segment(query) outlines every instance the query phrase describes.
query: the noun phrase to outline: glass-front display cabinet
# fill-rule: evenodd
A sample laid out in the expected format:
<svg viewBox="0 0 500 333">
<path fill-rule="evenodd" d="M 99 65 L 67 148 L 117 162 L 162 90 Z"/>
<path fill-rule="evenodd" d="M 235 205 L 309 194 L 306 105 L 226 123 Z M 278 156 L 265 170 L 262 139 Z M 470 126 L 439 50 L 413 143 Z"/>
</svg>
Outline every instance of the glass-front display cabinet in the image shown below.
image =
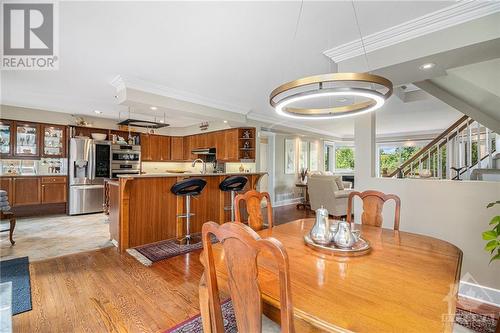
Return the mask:
<svg viewBox="0 0 500 333">
<path fill-rule="evenodd" d="M 13 140 L 12 141 L 13 135 L 13 123 L 9 121 L 0 120 L 0 156 L 5 158 L 6 157 L 11 157 L 13 154 L 12 148 Z"/>
<path fill-rule="evenodd" d="M 65 127 L 63 126 L 42 125 L 42 129 L 43 141 L 42 139 L 43 147 L 42 156 L 52 158 L 65 156 L 65 142 L 66 144 L 65 135 Z"/>
<path fill-rule="evenodd" d="M 39 145 L 39 125 L 37 124 L 21 122 L 16 122 L 15 127 L 15 144 L 16 142 L 15 156 L 20 157 L 36 157 L 40 156 Z"/>
</svg>

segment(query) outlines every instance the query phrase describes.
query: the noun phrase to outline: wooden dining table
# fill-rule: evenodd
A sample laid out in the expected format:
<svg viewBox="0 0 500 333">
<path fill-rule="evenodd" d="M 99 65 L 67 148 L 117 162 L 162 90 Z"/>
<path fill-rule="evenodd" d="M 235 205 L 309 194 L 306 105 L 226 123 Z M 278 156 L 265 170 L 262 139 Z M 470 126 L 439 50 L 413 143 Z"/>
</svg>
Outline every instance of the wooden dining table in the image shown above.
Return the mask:
<svg viewBox="0 0 500 333">
<path fill-rule="evenodd" d="M 303 237 L 313 226 L 314 218 L 297 220 L 257 232 L 262 238 L 274 237 L 284 245 L 288 254 L 295 328 L 297 332 L 452 332 L 463 251 L 448 242 L 427 236 L 364 225 L 355 224 L 355 229 L 360 229 L 362 237 L 371 243 L 372 250 L 366 255 L 355 257 L 341 257 L 319 252 L 305 245 Z M 262 252 L 258 257 L 259 279 L 265 314 L 279 322 L 279 286 L 276 267 L 269 253 Z M 227 277 L 222 246 L 213 246 L 219 286 L 227 291 Z"/>
</svg>

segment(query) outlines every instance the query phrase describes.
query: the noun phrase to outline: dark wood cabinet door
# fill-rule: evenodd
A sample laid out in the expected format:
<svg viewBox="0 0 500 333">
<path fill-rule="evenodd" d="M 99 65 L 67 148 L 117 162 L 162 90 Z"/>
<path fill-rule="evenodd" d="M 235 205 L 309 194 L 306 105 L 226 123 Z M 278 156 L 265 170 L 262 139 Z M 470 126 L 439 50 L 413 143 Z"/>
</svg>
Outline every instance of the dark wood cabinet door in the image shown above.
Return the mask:
<svg viewBox="0 0 500 333">
<path fill-rule="evenodd" d="M 148 134 L 140 134 L 141 152 L 141 160 L 144 161 L 151 161 L 152 159 L 150 147 L 150 135 Z"/>
<path fill-rule="evenodd" d="M 41 198 L 42 204 L 57 203 L 65 203 L 67 199 L 67 191 L 66 193 L 67 188 L 65 183 L 43 183 L 41 186 Z"/>
<path fill-rule="evenodd" d="M 14 127 L 14 148 L 13 152 L 15 157 L 20 158 L 37 158 L 41 156 L 40 150 L 41 146 L 40 141 L 40 124 L 27 122 L 16 121 Z"/>
<path fill-rule="evenodd" d="M 234 161 L 239 161 L 238 154 L 238 140 L 239 142 L 238 135 L 238 129 L 231 129 L 225 131 L 224 139 L 225 143 L 224 160 L 229 161 L 236 162 Z"/>
<path fill-rule="evenodd" d="M 171 149 L 170 154 L 171 152 L 171 160 L 176 161 L 180 161 L 184 160 L 184 138 L 182 137 L 171 137 L 171 146 L 170 144 Z"/>
<path fill-rule="evenodd" d="M 41 203 L 40 184 L 40 177 L 13 177 L 12 180 L 13 191 L 12 202 L 13 206 L 32 205 L 39 204 Z"/>
<path fill-rule="evenodd" d="M 66 126 L 58 125 L 53 125 L 41 124 L 41 147 L 40 151 L 42 157 L 55 158 L 59 158 L 66 157 L 66 141 Z"/>
<path fill-rule="evenodd" d="M 161 161 L 162 156 L 161 152 L 161 148 L 162 142 L 161 136 L 157 135 L 151 135 L 149 136 L 150 142 L 150 147 L 151 161 Z"/>
<path fill-rule="evenodd" d="M 12 178 L 8 177 L 4 177 L 0 178 L 0 188 L 1 190 L 5 190 L 7 193 L 8 198 L 10 203 L 12 203 L 13 197 L 13 195 L 12 190 L 13 192 L 12 185 Z"/>
<path fill-rule="evenodd" d="M 171 149 L 170 145 L 171 139 L 169 136 L 160 136 L 160 161 L 169 161 L 171 156 Z"/>
<path fill-rule="evenodd" d="M 216 159 L 220 161 L 225 161 L 226 148 L 225 135 L 225 131 L 218 131 L 214 133 L 214 146 L 216 149 Z"/>
<path fill-rule="evenodd" d="M 194 155 L 190 152 L 195 148 L 195 136 L 193 135 L 188 136 L 184 137 L 184 160 L 194 160 L 196 157 L 196 155 Z"/>
<path fill-rule="evenodd" d="M 14 122 L 6 120 L 0 120 L 0 158 L 9 158 L 13 156 L 14 146 Z"/>
</svg>

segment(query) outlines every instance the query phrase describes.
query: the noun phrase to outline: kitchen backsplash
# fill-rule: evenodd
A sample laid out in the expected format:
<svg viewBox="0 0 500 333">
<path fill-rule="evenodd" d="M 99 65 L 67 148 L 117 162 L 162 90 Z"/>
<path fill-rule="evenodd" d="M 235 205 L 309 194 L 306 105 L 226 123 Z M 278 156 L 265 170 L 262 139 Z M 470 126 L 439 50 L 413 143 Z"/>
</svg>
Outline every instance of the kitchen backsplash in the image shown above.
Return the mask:
<svg viewBox="0 0 500 333">
<path fill-rule="evenodd" d="M 142 162 L 142 172 L 149 173 L 164 173 L 170 171 L 174 171 L 179 170 L 197 173 L 201 171 L 202 167 L 201 163 L 197 163 L 193 168 L 191 162 Z M 246 172 L 255 172 L 255 163 L 226 163 L 225 166 L 226 170 L 225 171 L 230 173 L 235 172 L 235 173 L 240 172 L 240 167 L 241 165 Z M 213 172 L 213 163 L 206 163 L 207 172 Z"/>
<path fill-rule="evenodd" d="M 0 174 L 3 175 L 67 175 L 67 158 L 42 158 L 39 160 L 14 160 L 4 159 L 0 160 Z"/>
</svg>

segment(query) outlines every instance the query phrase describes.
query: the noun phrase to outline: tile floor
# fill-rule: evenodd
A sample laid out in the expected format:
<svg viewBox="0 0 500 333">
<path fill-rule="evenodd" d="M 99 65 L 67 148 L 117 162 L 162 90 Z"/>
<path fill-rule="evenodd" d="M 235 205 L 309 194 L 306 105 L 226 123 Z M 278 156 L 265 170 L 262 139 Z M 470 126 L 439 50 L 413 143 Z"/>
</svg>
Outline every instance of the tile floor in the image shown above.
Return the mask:
<svg viewBox="0 0 500 333">
<path fill-rule="evenodd" d="M 14 234 L 15 245 L 11 246 L 8 236 L 8 232 L 4 232 L 0 234 L 0 259 L 5 260 L 19 257 L 28 256 L 31 262 L 55 257 L 69 254 L 87 251 L 113 246 L 109 239 L 109 226 L 103 213 L 93 214 L 74 216 L 59 215 L 39 217 L 18 218 Z M 2 222 L 0 229 L 8 228 L 8 223 Z"/>
</svg>

